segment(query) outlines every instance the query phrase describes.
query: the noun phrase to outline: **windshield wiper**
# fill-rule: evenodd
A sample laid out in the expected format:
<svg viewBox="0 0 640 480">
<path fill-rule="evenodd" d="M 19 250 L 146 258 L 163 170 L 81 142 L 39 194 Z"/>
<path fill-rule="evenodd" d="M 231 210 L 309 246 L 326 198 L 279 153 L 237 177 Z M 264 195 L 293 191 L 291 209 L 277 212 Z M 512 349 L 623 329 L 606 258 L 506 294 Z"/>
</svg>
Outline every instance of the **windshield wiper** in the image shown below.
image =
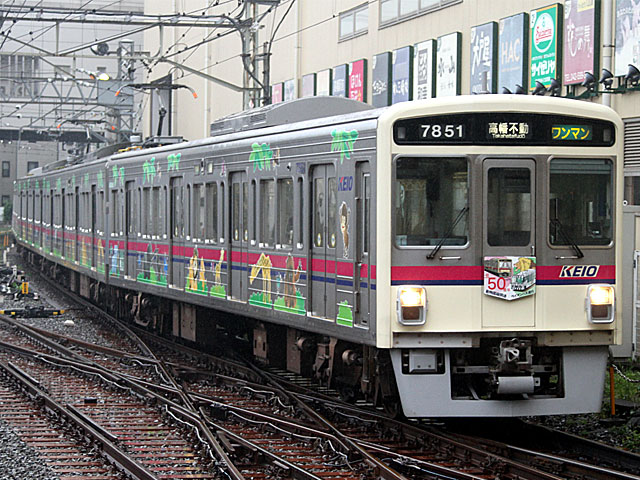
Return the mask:
<svg viewBox="0 0 640 480">
<path fill-rule="evenodd" d="M 555 227 L 565 243 L 569 244 L 575 252 L 577 258 L 583 258 L 584 254 L 579 247 L 571 237 L 565 230 L 561 222 L 557 218 L 550 221 L 551 225 Z"/>
<path fill-rule="evenodd" d="M 429 259 L 433 259 L 445 243 L 450 237 L 454 229 L 463 217 L 466 212 L 467 214 L 469 207 L 467 204 L 458 214 L 452 223 L 447 231 L 433 250 L 426 258 Z"/>
</svg>

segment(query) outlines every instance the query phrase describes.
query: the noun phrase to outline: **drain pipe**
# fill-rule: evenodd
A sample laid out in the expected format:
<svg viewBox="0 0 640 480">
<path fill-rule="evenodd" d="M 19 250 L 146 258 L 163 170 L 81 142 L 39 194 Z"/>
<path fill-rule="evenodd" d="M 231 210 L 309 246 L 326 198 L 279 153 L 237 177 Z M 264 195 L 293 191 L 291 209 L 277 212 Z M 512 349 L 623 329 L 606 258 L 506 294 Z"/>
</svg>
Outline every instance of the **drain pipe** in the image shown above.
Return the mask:
<svg viewBox="0 0 640 480">
<path fill-rule="evenodd" d="M 603 0 L 602 47 L 603 45 L 602 54 L 602 68 L 606 68 L 607 70 L 612 71 L 612 52 L 614 48 L 612 29 L 613 15 L 613 0 Z M 603 105 L 611 107 L 611 99 L 612 95 L 604 92 L 602 103 Z"/>
</svg>

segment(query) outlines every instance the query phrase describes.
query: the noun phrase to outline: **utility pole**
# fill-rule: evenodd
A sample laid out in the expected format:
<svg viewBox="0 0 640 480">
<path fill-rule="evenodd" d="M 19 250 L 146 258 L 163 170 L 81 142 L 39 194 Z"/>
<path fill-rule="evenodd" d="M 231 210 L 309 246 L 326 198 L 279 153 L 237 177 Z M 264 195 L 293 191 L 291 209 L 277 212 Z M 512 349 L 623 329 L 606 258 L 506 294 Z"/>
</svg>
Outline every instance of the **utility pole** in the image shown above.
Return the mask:
<svg viewBox="0 0 640 480">
<path fill-rule="evenodd" d="M 246 2 L 242 24 L 240 32 L 242 40 L 242 58 L 244 63 L 243 86 L 244 90 L 243 95 L 243 107 L 245 110 L 257 107 L 259 98 L 258 90 L 253 90 L 250 88 L 258 88 L 257 80 L 256 76 L 258 60 L 258 26 L 255 22 L 257 15 L 257 3 L 245 0 Z"/>
</svg>

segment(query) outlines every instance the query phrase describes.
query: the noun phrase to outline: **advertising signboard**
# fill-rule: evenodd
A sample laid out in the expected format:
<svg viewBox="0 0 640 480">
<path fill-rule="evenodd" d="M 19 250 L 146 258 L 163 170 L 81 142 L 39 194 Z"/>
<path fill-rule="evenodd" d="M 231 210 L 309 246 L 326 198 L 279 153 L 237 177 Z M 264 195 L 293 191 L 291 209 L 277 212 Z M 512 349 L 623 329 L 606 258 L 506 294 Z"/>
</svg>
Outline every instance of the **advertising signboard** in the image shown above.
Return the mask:
<svg viewBox="0 0 640 480">
<path fill-rule="evenodd" d="M 276 84 L 272 85 L 272 104 L 280 103 L 282 102 L 284 98 L 283 94 L 284 90 L 284 84 L 281 82 Z"/>
<path fill-rule="evenodd" d="M 302 98 L 314 96 L 316 95 L 316 73 L 312 73 L 302 76 Z"/>
<path fill-rule="evenodd" d="M 461 71 L 460 67 L 461 47 L 461 33 L 455 32 L 437 38 L 437 51 L 436 90 L 436 97 L 456 96 L 460 94 L 460 83 Z"/>
<path fill-rule="evenodd" d="M 596 73 L 599 48 L 595 47 L 599 45 L 599 28 L 600 24 L 599 17 L 600 4 L 599 0 L 564 0 L 564 25 L 563 58 L 563 83 L 567 85 L 580 84 L 585 80 L 585 72 Z"/>
<path fill-rule="evenodd" d="M 367 87 L 366 83 L 367 75 L 367 62 L 365 58 L 360 60 L 356 61 L 349 64 L 349 98 L 366 103 L 366 95 Z"/>
<path fill-rule="evenodd" d="M 531 11 L 530 16 L 530 74 L 529 90 L 535 90 L 537 80 L 548 88 L 552 79 L 560 80 L 560 51 L 558 47 L 562 44 L 562 7 L 559 3 Z"/>
<path fill-rule="evenodd" d="M 327 96 L 331 95 L 331 85 L 332 73 L 331 69 L 326 69 L 317 73 L 316 80 L 316 95 L 321 96 Z"/>
<path fill-rule="evenodd" d="M 284 101 L 288 101 L 293 100 L 296 98 L 296 82 L 293 78 L 284 82 Z"/>
<path fill-rule="evenodd" d="M 528 70 L 526 66 L 526 61 L 528 49 L 528 38 L 529 16 L 526 12 L 511 16 L 499 20 L 498 49 L 498 79 L 497 86 L 500 92 L 502 88 L 507 88 L 510 92 L 515 93 L 518 85 L 525 88 Z"/>
<path fill-rule="evenodd" d="M 348 88 L 347 79 L 348 65 L 344 64 L 333 68 L 332 79 L 332 95 L 335 96 L 348 97 Z"/>
<path fill-rule="evenodd" d="M 390 87 L 391 83 L 391 52 L 384 52 L 374 56 L 372 62 L 372 105 L 375 107 L 382 107 L 390 105 L 391 99 L 391 91 Z"/>
<path fill-rule="evenodd" d="M 615 13 L 616 22 L 615 41 L 615 57 L 614 76 L 623 76 L 627 74 L 629 64 L 633 64 L 636 68 L 640 68 L 640 2 L 633 0 L 616 0 Z"/>
<path fill-rule="evenodd" d="M 413 47 L 409 46 L 392 51 L 392 104 L 410 100 L 412 92 L 411 78 L 412 73 Z"/>
<path fill-rule="evenodd" d="M 433 98 L 435 94 L 435 82 L 434 80 L 436 52 L 435 40 L 428 40 L 423 42 L 419 43 L 414 46 L 414 65 L 413 70 L 414 74 L 413 99 L 424 99 Z"/>
<path fill-rule="evenodd" d="M 470 92 L 473 94 L 488 93 L 496 93 L 496 74 L 497 26 L 496 22 L 488 22 L 490 23 L 472 27 L 470 37 Z"/>
</svg>

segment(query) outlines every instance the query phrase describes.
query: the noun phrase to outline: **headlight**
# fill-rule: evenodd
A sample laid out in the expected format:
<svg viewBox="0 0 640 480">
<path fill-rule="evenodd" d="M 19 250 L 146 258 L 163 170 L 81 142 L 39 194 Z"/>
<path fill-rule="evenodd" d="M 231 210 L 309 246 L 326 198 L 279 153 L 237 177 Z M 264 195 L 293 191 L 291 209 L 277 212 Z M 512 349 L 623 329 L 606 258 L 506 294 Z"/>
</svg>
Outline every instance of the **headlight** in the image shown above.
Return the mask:
<svg viewBox="0 0 640 480">
<path fill-rule="evenodd" d="M 427 307 L 426 290 L 422 287 L 415 287 L 407 286 L 398 288 L 397 301 L 397 312 L 399 324 L 407 325 L 423 325 L 426 320 L 426 311 Z"/>
<path fill-rule="evenodd" d="M 615 315 L 615 292 L 613 286 L 604 284 L 595 284 L 589 286 L 587 290 L 587 297 L 585 300 L 585 306 L 587 313 L 588 320 L 592 323 L 612 323 Z"/>
</svg>

